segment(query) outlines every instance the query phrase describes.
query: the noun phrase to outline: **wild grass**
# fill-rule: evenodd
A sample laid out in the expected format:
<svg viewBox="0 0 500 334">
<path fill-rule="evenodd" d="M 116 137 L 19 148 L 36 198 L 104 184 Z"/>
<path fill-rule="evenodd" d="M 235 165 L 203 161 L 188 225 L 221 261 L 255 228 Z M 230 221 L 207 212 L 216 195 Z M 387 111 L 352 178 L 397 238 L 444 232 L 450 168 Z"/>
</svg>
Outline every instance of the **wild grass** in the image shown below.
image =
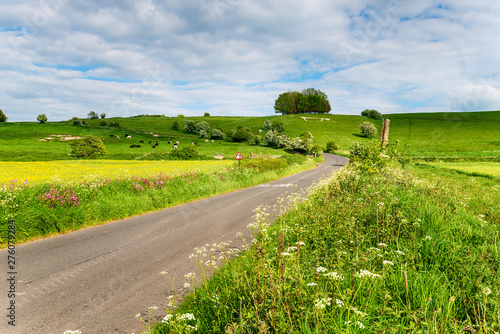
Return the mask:
<svg viewBox="0 0 500 334">
<path fill-rule="evenodd" d="M 428 165 L 436 167 L 455 170 L 464 174 L 472 176 L 482 176 L 492 178 L 500 178 L 500 162 L 462 162 L 460 163 L 432 163 Z"/>
<path fill-rule="evenodd" d="M 31 185 L 24 181 L 13 180 L 0 188 L 0 247 L 6 247 L 8 232 L 8 221 L 16 220 L 17 238 L 16 242 L 20 243 L 38 238 L 67 232 L 157 210 L 273 180 L 315 167 L 315 160 L 303 157 L 299 163 L 288 163 L 284 166 L 264 171 L 260 168 L 255 169 L 242 167 L 241 171 L 233 161 L 230 167 L 212 169 L 208 172 L 206 167 L 200 166 L 206 172 L 192 171 L 169 175 L 167 171 L 151 174 L 144 176 L 144 169 L 140 175 L 121 177 L 95 177 L 84 182 L 54 182 Z M 253 165 L 267 165 L 265 158 Z"/>
<path fill-rule="evenodd" d="M 186 274 L 186 284 L 191 291 L 187 296 L 172 295 L 162 323 L 154 325 L 144 323 L 146 330 L 155 333 L 454 333 L 470 332 L 491 333 L 500 331 L 500 283 L 498 272 L 500 257 L 500 184 L 493 180 L 465 176 L 422 166 L 409 166 L 409 176 L 394 166 L 373 174 L 352 165 L 317 185 L 309 197 L 302 194 L 284 201 L 287 212 L 271 226 L 267 209 L 258 208 L 254 222 L 248 226 L 255 232 L 252 240 L 243 240 L 247 246 L 245 251 L 235 259 L 236 251 L 225 243 L 206 245 L 196 249 L 191 257 L 200 266 L 200 272 Z"/>
</svg>

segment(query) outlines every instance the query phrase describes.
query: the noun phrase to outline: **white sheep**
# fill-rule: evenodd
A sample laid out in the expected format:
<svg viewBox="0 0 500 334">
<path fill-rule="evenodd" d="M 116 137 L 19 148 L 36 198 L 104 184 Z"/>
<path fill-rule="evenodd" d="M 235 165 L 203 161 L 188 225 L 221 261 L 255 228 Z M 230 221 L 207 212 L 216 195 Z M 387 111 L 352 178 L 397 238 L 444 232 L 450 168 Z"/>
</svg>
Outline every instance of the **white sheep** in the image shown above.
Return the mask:
<svg viewBox="0 0 500 334">
<path fill-rule="evenodd" d="M 214 143 L 214 140 L 211 140 L 211 143 Z"/>
<path fill-rule="evenodd" d="M 125 138 L 130 139 L 131 139 L 131 136 L 128 136 Z"/>
<path fill-rule="evenodd" d="M 120 139 L 120 136 L 117 135 L 116 138 L 119 139 Z"/>
<path fill-rule="evenodd" d="M 207 139 L 204 141 L 207 143 L 210 141 Z"/>
<path fill-rule="evenodd" d="M 175 141 L 177 142 L 174 144 L 178 145 L 179 143 L 179 141 Z"/>
</svg>

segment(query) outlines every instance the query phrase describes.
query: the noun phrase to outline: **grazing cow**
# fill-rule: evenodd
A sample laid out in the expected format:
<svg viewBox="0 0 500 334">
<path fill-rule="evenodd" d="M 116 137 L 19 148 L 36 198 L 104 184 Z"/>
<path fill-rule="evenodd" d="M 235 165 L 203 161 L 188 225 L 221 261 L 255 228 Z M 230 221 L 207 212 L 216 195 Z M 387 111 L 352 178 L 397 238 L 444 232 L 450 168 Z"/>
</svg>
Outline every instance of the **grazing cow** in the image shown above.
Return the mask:
<svg viewBox="0 0 500 334">
<path fill-rule="evenodd" d="M 125 137 L 128 137 L 129 135 L 130 134 L 125 134 Z"/>
<path fill-rule="evenodd" d="M 117 135 L 116 138 L 119 139 L 120 139 L 120 136 Z"/>
<path fill-rule="evenodd" d="M 211 143 L 215 143 L 215 141 L 213 140 L 211 140 Z"/>
<path fill-rule="evenodd" d="M 160 142 L 161 141 L 156 141 L 156 145 L 159 146 Z"/>
<path fill-rule="evenodd" d="M 204 141 L 207 143 L 210 141 L 207 139 Z"/>
<path fill-rule="evenodd" d="M 194 145 L 194 142 L 192 142 L 191 145 Z"/>
<path fill-rule="evenodd" d="M 127 139 L 131 139 L 131 136 L 126 136 Z"/>
<path fill-rule="evenodd" d="M 179 143 L 179 141 L 175 141 L 177 142 L 174 144 L 178 145 Z"/>
<path fill-rule="evenodd" d="M 152 142 L 153 141 L 149 141 L 148 144 L 151 144 Z"/>
<path fill-rule="evenodd" d="M 115 137 L 115 135 L 108 135 L 111 137 Z"/>
<path fill-rule="evenodd" d="M 136 144 L 129 146 L 129 148 L 139 148 L 142 146 L 140 145 L 134 145 Z"/>
<path fill-rule="evenodd" d="M 172 142 L 170 141 L 166 142 L 169 144 L 172 144 Z"/>
<path fill-rule="evenodd" d="M 142 140 L 138 143 L 144 143 L 144 141 Z"/>
<path fill-rule="evenodd" d="M 175 149 L 177 149 L 177 144 L 174 144 L 173 147 Z"/>
</svg>

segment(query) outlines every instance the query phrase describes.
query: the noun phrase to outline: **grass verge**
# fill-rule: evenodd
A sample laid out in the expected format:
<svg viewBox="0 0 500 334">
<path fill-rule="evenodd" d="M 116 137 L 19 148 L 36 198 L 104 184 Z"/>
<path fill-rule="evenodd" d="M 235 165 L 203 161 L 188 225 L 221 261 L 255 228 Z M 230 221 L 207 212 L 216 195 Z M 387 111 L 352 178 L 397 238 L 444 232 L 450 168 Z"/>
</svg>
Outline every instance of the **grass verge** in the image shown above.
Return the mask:
<svg viewBox="0 0 500 334">
<path fill-rule="evenodd" d="M 192 292 L 184 297 L 173 295 L 163 321 L 146 329 L 156 333 L 451 333 L 471 332 L 492 333 L 500 331 L 499 281 L 500 245 L 500 185 L 496 180 L 475 178 L 420 166 L 410 166 L 409 175 L 395 168 L 389 168 L 379 173 L 364 173 L 353 164 L 318 185 L 309 198 L 301 196 L 290 202 L 296 204 L 271 226 L 266 213 L 258 208 L 254 222 L 248 226 L 254 231 L 254 240 L 244 240 L 248 249 L 234 260 L 237 252 L 225 243 L 196 249 L 192 257 L 199 265 L 202 274 L 186 274 L 187 286 L 191 286 Z"/>
</svg>

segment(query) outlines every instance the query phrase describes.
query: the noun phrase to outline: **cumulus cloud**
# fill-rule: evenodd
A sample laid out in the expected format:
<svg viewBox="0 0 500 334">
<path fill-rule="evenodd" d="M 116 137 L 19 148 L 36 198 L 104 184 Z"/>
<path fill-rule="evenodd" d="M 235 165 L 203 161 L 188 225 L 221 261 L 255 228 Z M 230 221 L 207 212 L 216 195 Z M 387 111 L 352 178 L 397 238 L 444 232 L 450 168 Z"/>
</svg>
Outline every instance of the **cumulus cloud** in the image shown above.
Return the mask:
<svg viewBox="0 0 500 334">
<path fill-rule="evenodd" d="M 139 114 L 200 115 L 205 111 L 218 115 L 273 115 L 274 101 L 281 92 L 312 87 L 322 90 L 330 97 L 333 113 L 356 114 L 367 107 L 385 112 L 500 110 L 499 82 L 500 48 L 492 33 L 499 30 L 500 3 L 487 0 L 454 0 L 409 2 L 400 0 L 353 1 L 243 0 L 203 0 L 183 1 L 127 0 L 119 3 L 109 0 L 32 0 L 12 1 L 0 3 L 0 46 L 3 52 L 0 67 L 0 107 L 12 121 L 35 120 L 38 113 L 47 113 L 49 120 L 68 119 L 75 115 L 84 116 L 91 110 L 111 116 L 127 116 Z"/>
</svg>

